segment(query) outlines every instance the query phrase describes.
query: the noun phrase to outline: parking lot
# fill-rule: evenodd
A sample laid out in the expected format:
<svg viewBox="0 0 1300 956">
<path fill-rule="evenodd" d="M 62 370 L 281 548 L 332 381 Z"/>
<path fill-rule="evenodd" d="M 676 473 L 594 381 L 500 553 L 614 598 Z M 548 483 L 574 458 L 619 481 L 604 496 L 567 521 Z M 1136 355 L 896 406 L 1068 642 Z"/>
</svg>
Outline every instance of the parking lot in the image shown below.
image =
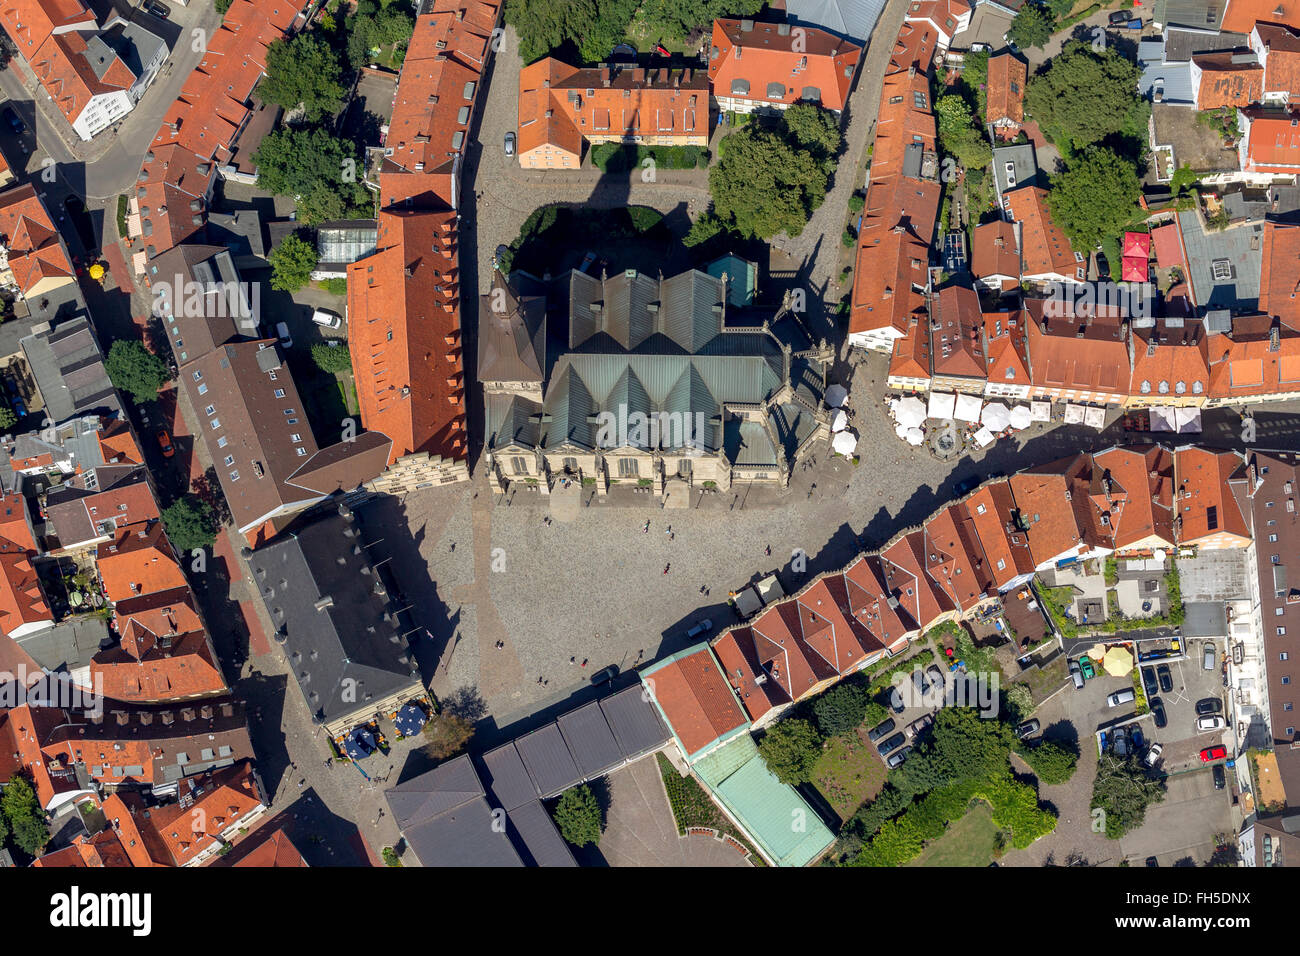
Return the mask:
<svg viewBox="0 0 1300 956">
<path fill-rule="evenodd" d="M 1215 643 L 1215 665 L 1213 670 L 1203 669 L 1202 658 L 1205 641 L 1197 640 L 1190 643 L 1189 656 L 1171 661 L 1152 662 L 1144 666 L 1154 668 L 1161 663 L 1169 668 L 1172 690 L 1161 690 L 1151 703 L 1159 702 L 1166 715 L 1166 727 L 1157 729 L 1152 718 L 1150 732 L 1164 747 L 1160 765 L 1166 773 L 1175 773 L 1200 766 L 1199 754 L 1202 749 L 1226 743 L 1229 737 L 1225 730 L 1198 732 L 1196 705 L 1201 700 L 1215 700 L 1224 708 L 1222 679 L 1218 661 L 1222 650 L 1220 641 Z"/>
<path fill-rule="evenodd" d="M 1136 866 L 1154 855 L 1160 866 L 1170 866 L 1189 857 L 1199 865 L 1205 864 L 1215 850 L 1215 834 L 1233 834 L 1234 826 L 1231 804 L 1226 790 L 1215 790 L 1209 768 L 1198 768 L 1192 771 L 1173 775 L 1167 779 L 1167 791 L 1164 800 L 1148 809 L 1143 825 L 1123 837 L 1119 842 L 1123 858 Z"/>
</svg>

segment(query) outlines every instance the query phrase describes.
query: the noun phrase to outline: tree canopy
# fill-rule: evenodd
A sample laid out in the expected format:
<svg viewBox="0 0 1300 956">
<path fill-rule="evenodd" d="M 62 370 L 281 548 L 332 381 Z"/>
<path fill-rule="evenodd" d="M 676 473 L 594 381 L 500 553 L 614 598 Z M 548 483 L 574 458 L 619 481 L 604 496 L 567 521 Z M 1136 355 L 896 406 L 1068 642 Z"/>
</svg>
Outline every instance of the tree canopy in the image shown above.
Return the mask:
<svg viewBox="0 0 1300 956">
<path fill-rule="evenodd" d="M 268 260 L 272 268 L 271 287 L 276 290 L 292 293 L 304 287 L 310 280 L 311 274 L 318 262 L 318 257 L 316 247 L 295 233 L 287 236 L 271 253 Z"/>
<path fill-rule="evenodd" d="M 214 544 L 218 528 L 216 518 L 210 506 L 201 499 L 191 495 L 179 499 L 162 511 L 162 519 L 168 538 L 174 547 L 183 553 L 197 549 L 210 547 Z"/>
<path fill-rule="evenodd" d="M 1078 754 L 1053 741 L 1045 740 L 1035 745 L 1017 745 L 1017 751 L 1034 772 L 1040 782 L 1049 785 L 1066 783 L 1073 775 L 1077 766 Z"/>
<path fill-rule="evenodd" d="M 424 726 L 423 733 L 426 743 L 424 748 L 428 754 L 436 759 L 446 759 L 460 752 L 472 738 L 475 732 L 474 722 L 466 716 L 446 711 L 442 711 L 431 718 Z"/>
<path fill-rule="evenodd" d="M 1142 824 L 1148 807 L 1163 800 L 1166 787 L 1163 780 L 1148 775 L 1136 757 L 1121 759 L 1111 754 L 1102 754 L 1099 759 L 1091 804 L 1092 809 L 1104 811 L 1105 835 L 1111 839 L 1118 839 Z"/>
<path fill-rule="evenodd" d="M 1149 105 L 1136 94 L 1140 74 L 1136 65 L 1112 49 L 1097 51 L 1081 41 L 1074 40 L 1067 43 L 1045 72 L 1030 78 L 1026 92 L 1026 109 L 1043 131 L 1068 157 L 1118 133 L 1145 142 Z"/>
<path fill-rule="evenodd" d="M 333 346 L 326 342 L 318 342 L 311 345 L 311 355 L 317 367 L 328 373 L 333 374 L 351 369 L 350 351 L 347 346 L 346 342 Z"/>
<path fill-rule="evenodd" d="M 259 175 L 259 186 L 271 192 L 296 199 L 300 216 L 304 222 L 312 223 L 354 215 L 373 216 L 373 200 L 361 182 L 361 162 L 352 143 L 338 138 L 323 129 L 289 129 L 274 130 L 266 136 L 253 156 Z"/>
<path fill-rule="evenodd" d="M 755 121 L 727 136 L 718 162 L 710 169 L 710 186 L 715 214 L 732 229 L 744 236 L 768 239 L 783 232 L 791 236 L 800 234 L 812 213 L 824 200 L 842 138 L 838 124 L 828 110 L 809 104 L 799 104 L 787 109 L 773 129 Z"/>
<path fill-rule="evenodd" d="M 357 11 L 348 20 L 347 57 L 352 68 L 358 68 L 370 62 L 370 50 L 394 44 L 399 44 L 411 37 L 414 27 L 414 18 L 404 5 L 397 3 L 390 3 L 381 8 L 374 8 L 373 4 L 364 5 L 359 3 Z"/>
<path fill-rule="evenodd" d="M 1037 6 L 1025 4 L 1014 18 L 1008 31 L 1008 37 L 1023 49 L 1044 47 L 1050 39 L 1054 24 L 1050 13 Z"/>
<path fill-rule="evenodd" d="M 24 852 L 36 857 L 49 840 L 49 832 L 44 820 L 44 816 L 33 787 L 23 775 L 15 775 L 8 782 L 0 796 L 0 813 L 7 822 L 7 831 L 12 834 L 13 843 Z M 0 831 L 5 830 L 4 825 L 0 822 Z M 5 836 L 4 832 L 0 832 L 0 840 Z"/>
<path fill-rule="evenodd" d="M 553 817 L 562 836 L 566 841 L 575 846 L 598 845 L 603 827 L 601 809 L 590 787 L 583 784 L 564 792 L 559 799 L 553 813 Z"/>
<path fill-rule="evenodd" d="M 344 94 L 342 67 L 338 53 L 325 38 L 310 31 L 273 43 L 267 50 L 266 75 L 258 86 L 258 93 L 263 101 L 279 105 L 289 112 L 301 105 L 306 119 L 311 122 L 337 112 L 342 103 Z"/>
<path fill-rule="evenodd" d="M 787 719 L 778 722 L 769 729 L 757 747 L 770 771 L 783 783 L 794 785 L 810 781 L 813 767 L 821 751 L 822 739 L 811 722 L 800 719 Z"/>
<path fill-rule="evenodd" d="M 649 35 L 673 42 L 683 41 L 696 31 L 709 26 L 719 17 L 747 17 L 759 11 L 763 5 L 763 0 L 644 0 L 637 15 L 638 22 L 642 24 Z"/>
<path fill-rule="evenodd" d="M 639 4 L 639 0 L 564 0 L 506 0 L 505 21 L 516 28 L 522 58 L 528 64 L 567 44 L 575 46 L 584 60 L 591 62 L 603 61 L 608 58 L 614 46 L 623 40 L 624 34 Z"/>
<path fill-rule="evenodd" d="M 968 103 L 961 95 L 948 94 L 939 97 L 935 102 L 935 110 L 940 151 L 953 158 L 964 169 L 984 169 L 992 162 L 992 148 L 977 122 Z"/>
<path fill-rule="evenodd" d="M 140 342 L 119 340 L 113 342 L 105 361 L 105 368 L 114 386 L 120 390 L 130 395 L 136 404 L 157 400 L 159 388 L 170 379 L 169 371 L 162 359 L 147 350 Z"/>
<path fill-rule="evenodd" d="M 1113 237 L 1140 213 L 1139 200 L 1141 185 L 1134 167 L 1111 150 L 1100 148 L 1091 150 L 1082 158 L 1070 164 L 1066 171 L 1054 179 L 1046 200 L 1054 221 L 1078 249 L 1092 249 L 1108 237 Z"/>
</svg>

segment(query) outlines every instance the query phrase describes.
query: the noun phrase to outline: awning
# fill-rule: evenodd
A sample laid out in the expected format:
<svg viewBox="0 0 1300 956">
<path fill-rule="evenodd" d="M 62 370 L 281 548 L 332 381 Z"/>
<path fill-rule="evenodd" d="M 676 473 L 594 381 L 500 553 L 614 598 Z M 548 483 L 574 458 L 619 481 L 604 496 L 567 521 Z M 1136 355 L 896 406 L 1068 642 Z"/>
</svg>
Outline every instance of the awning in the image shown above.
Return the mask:
<svg viewBox="0 0 1300 956">
<path fill-rule="evenodd" d="M 983 403 L 980 397 L 967 394 L 960 394 L 956 396 L 955 408 L 952 417 L 957 420 L 973 423 L 979 422 Z"/>
<path fill-rule="evenodd" d="M 1085 409 L 1084 419 L 1084 423 L 1088 426 L 1098 430 L 1104 429 L 1105 423 L 1105 409 L 1100 407 L 1089 407 Z"/>
<path fill-rule="evenodd" d="M 1168 406 L 1156 406 L 1149 409 L 1149 427 L 1151 432 L 1172 432 L 1177 430 L 1175 418 L 1175 409 Z"/>
<path fill-rule="evenodd" d="M 952 393 L 938 392 L 931 392 L 929 396 L 928 418 L 944 420 L 953 418 L 956 399 L 956 395 Z"/>
<path fill-rule="evenodd" d="M 1085 411 L 1084 406 L 1070 403 L 1066 407 L 1063 421 L 1067 424 L 1081 424 L 1084 420 L 1084 415 Z"/>
<path fill-rule="evenodd" d="M 1033 401 L 1030 405 L 1032 420 L 1040 422 L 1049 422 L 1051 419 L 1051 405 L 1050 401 Z"/>
<path fill-rule="evenodd" d="M 1198 433 L 1202 431 L 1201 422 L 1201 413 L 1199 409 L 1182 407 L 1174 409 L 1176 429 L 1179 433 Z"/>
<path fill-rule="evenodd" d="M 981 427 L 973 436 L 980 447 L 985 447 L 994 440 L 994 434 L 986 427 Z"/>
</svg>

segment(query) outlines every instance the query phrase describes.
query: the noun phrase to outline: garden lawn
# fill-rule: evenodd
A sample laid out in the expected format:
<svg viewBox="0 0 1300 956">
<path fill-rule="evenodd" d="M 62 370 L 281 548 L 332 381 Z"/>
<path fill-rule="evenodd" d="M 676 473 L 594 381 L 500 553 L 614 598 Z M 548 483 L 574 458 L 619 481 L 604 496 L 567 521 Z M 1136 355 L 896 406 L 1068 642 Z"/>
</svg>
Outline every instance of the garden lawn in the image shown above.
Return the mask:
<svg viewBox="0 0 1300 956">
<path fill-rule="evenodd" d="M 886 778 L 886 766 L 867 739 L 863 730 L 859 729 L 853 737 L 843 736 L 830 738 L 813 768 L 812 782 L 830 807 L 840 818 L 841 823 L 847 821 L 864 803 L 875 798 L 883 788 Z"/>
<path fill-rule="evenodd" d="M 924 867 L 986 867 L 992 860 L 998 829 L 992 820 L 992 810 L 986 802 L 978 801 L 962 819 L 951 825 L 942 837 L 932 843 L 917 857 L 906 865 Z"/>
</svg>

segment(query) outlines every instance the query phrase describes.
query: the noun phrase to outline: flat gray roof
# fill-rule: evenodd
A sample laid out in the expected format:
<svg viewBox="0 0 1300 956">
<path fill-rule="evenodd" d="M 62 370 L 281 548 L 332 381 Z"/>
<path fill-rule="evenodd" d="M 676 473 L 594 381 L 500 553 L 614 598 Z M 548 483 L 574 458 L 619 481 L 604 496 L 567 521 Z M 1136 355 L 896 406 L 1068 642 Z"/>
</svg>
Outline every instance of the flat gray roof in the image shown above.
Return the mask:
<svg viewBox="0 0 1300 956">
<path fill-rule="evenodd" d="M 654 706 L 647 700 L 642 687 L 638 683 L 600 701 L 600 707 L 625 757 L 631 760 L 665 746 L 670 738 L 670 734 Z"/>
<path fill-rule="evenodd" d="M 1229 634 L 1225 605 L 1221 602 L 1197 602 L 1185 604 L 1184 611 L 1185 615 L 1181 630 L 1186 638 L 1202 638 L 1225 637 Z"/>
<path fill-rule="evenodd" d="M 583 778 L 557 724 L 551 723 L 517 739 L 515 745 L 541 796 L 548 799 L 581 782 Z"/>
<path fill-rule="evenodd" d="M 582 776 L 587 779 L 601 776 L 622 765 L 626 760 L 602 712 L 598 702 L 593 701 L 559 717 L 557 723 Z"/>
<path fill-rule="evenodd" d="M 505 810 L 512 811 L 529 802 L 536 800 L 539 795 L 537 789 L 512 741 L 482 755 L 481 759 L 485 769 L 484 784 L 497 798 Z"/>
</svg>

